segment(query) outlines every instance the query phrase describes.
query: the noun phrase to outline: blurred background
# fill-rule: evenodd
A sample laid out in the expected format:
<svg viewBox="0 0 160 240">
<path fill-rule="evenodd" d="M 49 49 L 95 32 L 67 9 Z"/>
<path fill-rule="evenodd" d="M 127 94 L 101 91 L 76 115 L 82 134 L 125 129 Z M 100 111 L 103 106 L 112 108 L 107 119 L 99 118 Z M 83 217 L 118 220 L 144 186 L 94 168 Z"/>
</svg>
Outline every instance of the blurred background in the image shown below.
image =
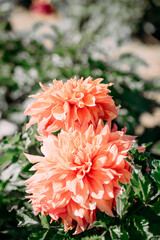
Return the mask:
<svg viewBox="0 0 160 240">
<path fill-rule="evenodd" d="M 23 113 L 31 100 L 27 96 L 40 90 L 38 82 L 42 82 L 47 85 L 54 78 L 65 80 L 74 76 L 81 77 L 91 76 L 94 78 L 103 77 L 105 82 L 114 82 L 112 89 L 112 95 L 117 104 L 121 105 L 119 116 L 116 120 L 117 124 L 121 127 L 127 126 L 129 134 L 134 134 L 138 136 L 138 143 L 148 143 L 150 152 L 158 158 L 160 155 L 160 143 L 159 139 L 160 133 L 160 59 L 160 0 L 154 0 L 51 0 L 0 0 L 0 118 L 0 138 L 2 139 L 7 136 L 11 136 L 17 131 L 21 131 L 26 120 Z"/>
</svg>

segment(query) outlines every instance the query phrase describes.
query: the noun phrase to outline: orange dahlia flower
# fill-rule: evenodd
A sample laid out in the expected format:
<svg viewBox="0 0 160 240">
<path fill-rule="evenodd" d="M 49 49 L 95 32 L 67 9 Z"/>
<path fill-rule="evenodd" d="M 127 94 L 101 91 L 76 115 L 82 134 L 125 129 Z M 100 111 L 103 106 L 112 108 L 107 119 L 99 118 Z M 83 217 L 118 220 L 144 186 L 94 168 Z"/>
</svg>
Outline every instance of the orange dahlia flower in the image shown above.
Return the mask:
<svg viewBox="0 0 160 240">
<path fill-rule="evenodd" d="M 81 125 L 86 118 L 88 123 L 92 123 L 96 126 L 100 118 L 101 119 L 108 120 L 109 118 L 114 119 L 118 114 L 118 107 L 116 107 L 112 97 L 107 94 L 111 92 L 107 87 L 112 85 L 112 83 L 108 84 L 99 84 L 104 79 L 100 78 L 93 81 L 91 76 L 84 80 L 82 78 L 77 81 L 76 76 L 74 79 L 70 79 L 66 82 L 59 81 L 53 80 L 54 85 L 50 84 L 49 87 L 45 87 L 40 83 L 41 88 L 45 91 L 31 96 L 35 98 L 35 100 L 28 108 L 25 112 L 25 115 L 30 115 L 32 116 L 29 123 L 27 125 L 28 129 L 32 124 L 37 123 L 39 133 L 46 136 L 51 133 L 57 131 L 61 128 L 68 130 L 73 124 L 77 122 Z"/>
<path fill-rule="evenodd" d="M 92 123 L 89 128 L 87 123 L 83 124 L 81 128 L 71 128 L 67 131 L 62 130 L 57 137 L 53 135 L 49 135 L 48 137 L 43 137 L 43 145 L 41 149 L 44 156 L 36 156 L 25 154 L 31 163 L 37 163 L 30 169 L 36 171 L 31 178 L 27 180 L 27 192 L 32 195 L 28 196 L 32 202 L 35 213 L 49 214 L 52 219 L 57 221 L 60 217 L 65 224 L 65 230 L 71 229 L 76 226 L 75 234 L 77 234 L 84 230 L 87 226 L 92 224 L 96 219 L 96 209 L 103 211 L 109 216 L 113 216 L 112 209 L 116 196 L 121 190 L 121 188 L 118 183 L 118 179 L 122 183 L 128 183 L 131 177 L 130 166 L 128 162 L 124 159 L 129 155 L 127 153 L 133 145 L 134 137 L 125 134 L 125 130 L 117 131 L 117 127 L 114 125 L 113 129 L 110 128 L 111 123 L 109 122 L 103 127 L 102 121 L 99 121 L 97 128 L 94 128 Z"/>
</svg>

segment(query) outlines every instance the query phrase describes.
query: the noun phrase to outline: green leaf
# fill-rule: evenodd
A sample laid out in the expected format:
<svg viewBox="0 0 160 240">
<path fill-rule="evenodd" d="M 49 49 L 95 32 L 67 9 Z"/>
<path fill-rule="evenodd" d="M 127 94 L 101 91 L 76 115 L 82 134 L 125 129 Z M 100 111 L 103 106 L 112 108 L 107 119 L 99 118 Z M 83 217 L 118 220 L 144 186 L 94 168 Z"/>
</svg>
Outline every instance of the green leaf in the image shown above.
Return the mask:
<svg viewBox="0 0 160 240">
<path fill-rule="evenodd" d="M 7 162 L 12 161 L 13 155 L 14 157 L 15 152 L 11 150 L 8 150 L 7 152 L 3 154 L 3 155 L 0 159 L 0 167 L 4 165 L 2 164 L 5 164 Z"/>
<path fill-rule="evenodd" d="M 151 176 L 153 178 L 157 185 L 159 190 L 160 190 L 160 161 L 156 160 L 154 160 L 153 162 L 153 166 L 156 168 L 153 170 L 152 169 Z"/>
<path fill-rule="evenodd" d="M 149 240 L 159 240 L 160 238 L 160 234 L 159 236 L 149 238 L 151 239 Z"/>
<path fill-rule="evenodd" d="M 149 238 L 153 237 L 153 234 L 154 233 L 150 232 L 149 226 L 150 228 L 150 224 L 149 221 L 142 216 L 136 216 L 132 219 L 134 219 L 134 224 L 138 231 L 140 231 L 143 237 L 146 237 L 146 239 L 151 239 Z"/>
<path fill-rule="evenodd" d="M 149 178 L 147 177 L 149 176 L 143 176 L 142 172 L 140 171 L 137 172 L 139 173 L 135 173 L 135 171 L 133 171 L 132 176 L 131 183 L 134 188 L 135 193 L 135 197 L 136 197 L 144 201 L 145 203 L 147 200 L 147 199 L 149 196 L 151 188 L 151 182 Z"/>
<path fill-rule="evenodd" d="M 134 193 L 132 187 L 130 185 L 126 185 L 125 184 L 124 189 L 122 193 L 117 195 L 116 202 L 116 210 L 118 214 L 120 217 L 121 218 L 127 213 L 128 209 L 131 205 L 130 201 L 129 203 L 129 198 L 131 198 L 132 197 Z"/>
<path fill-rule="evenodd" d="M 14 136 L 10 138 L 9 143 L 13 144 L 17 143 L 20 139 L 21 133 L 17 133 L 19 132 L 15 133 L 15 135 Z"/>
<path fill-rule="evenodd" d="M 13 163 L 11 164 L 6 168 L 2 171 L 1 176 L 1 180 L 4 181 L 10 180 L 10 184 L 11 182 L 15 182 L 16 181 L 18 176 L 21 171 L 21 167 L 19 163 Z M 11 191 L 11 188 L 10 189 Z"/>
<path fill-rule="evenodd" d="M 70 231 L 69 232 L 65 232 L 63 228 L 55 227 L 52 226 L 50 230 L 48 230 L 48 232 L 46 240 L 70 240 L 72 239 Z M 82 239 L 78 237 L 77 239 L 79 240 Z"/>
<path fill-rule="evenodd" d="M 102 236 L 95 235 L 90 237 L 89 236 L 87 237 L 81 238 L 81 240 L 104 240 L 106 239 Z"/>
<path fill-rule="evenodd" d="M 151 208 L 159 217 L 160 215 L 160 198 L 158 198 L 156 202 L 151 204 Z M 159 197 L 159 196 L 158 195 L 158 197 Z"/>
<path fill-rule="evenodd" d="M 33 216 L 32 216 L 28 213 L 26 212 L 24 207 L 20 208 L 22 209 L 17 210 L 17 218 L 19 222 L 18 225 L 20 227 L 25 227 L 30 226 L 37 225 L 39 224 L 38 220 L 34 219 Z"/>
<path fill-rule="evenodd" d="M 30 237 L 29 236 L 28 240 L 45 240 L 48 232 L 50 230 L 46 230 L 36 233 L 32 233 Z"/>
<path fill-rule="evenodd" d="M 124 198 L 124 199 L 117 198 L 116 201 L 116 210 L 118 214 L 120 217 L 121 219 L 123 216 L 127 211 L 126 206 L 128 208 L 129 207 L 128 198 Z"/>
<path fill-rule="evenodd" d="M 122 229 L 122 234 L 120 238 L 122 240 L 128 240 L 129 238 L 128 232 L 124 229 Z"/>
<path fill-rule="evenodd" d="M 100 220 L 99 221 L 95 221 L 92 225 L 97 227 L 106 228 L 107 228 L 107 227 L 104 221 Z"/>
<path fill-rule="evenodd" d="M 129 237 L 125 229 L 121 229 L 121 226 L 116 225 L 114 226 L 109 227 L 109 231 L 110 233 L 111 239 L 116 240 L 118 239 L 127 240 L 129 239 Z"/>
<path fill-rule="evenodd" d="M 47 215 L 43 215 L 45 216 L 41 216 L 41 223 L 43 227 L 44 228 L 49 229 L 50 227 L 49 223 L 48 222 Z"/>
</svg>

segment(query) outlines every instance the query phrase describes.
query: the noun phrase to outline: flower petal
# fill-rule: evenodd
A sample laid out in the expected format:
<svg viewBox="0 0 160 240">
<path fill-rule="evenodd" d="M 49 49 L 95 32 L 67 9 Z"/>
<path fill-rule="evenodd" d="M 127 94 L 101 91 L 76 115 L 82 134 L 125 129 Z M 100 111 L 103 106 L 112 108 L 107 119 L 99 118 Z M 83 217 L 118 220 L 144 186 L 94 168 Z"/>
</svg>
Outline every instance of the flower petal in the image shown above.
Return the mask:
<svg viewBox="0 0 160 240">
<path fill-rule="evenodd" d="M 104 194 L 104 189 L 102 184 L 99 180 L 91 178 L 88 176 L 87 175 L 87 180 L 90 193 L 91 196 L 96 199 L 102 199 Z"/>
<path fill-rule="evenodd" d="M 32 155 L 25 153 L 24 154 L 27 158 L 32 164 L 43 161 L 44 157 Z"/>
<path fill-rule="evenodd" d="M 114 217 L 112 210 L 112 200 L 106 200 L 98 199 L 96 200 L 97 204 L 97 208 L 101 211 L 104 212 L 108 215 Z"/>
<path fill-rule="evenodd" d="M 83 101 L 86 106 L 90 106 L 91 107 L 96 106 L 95 101 L 96 100 L 95 96 L 91 95 L 92 94 L 88 94 L 83 97 Z"/>
</svg>

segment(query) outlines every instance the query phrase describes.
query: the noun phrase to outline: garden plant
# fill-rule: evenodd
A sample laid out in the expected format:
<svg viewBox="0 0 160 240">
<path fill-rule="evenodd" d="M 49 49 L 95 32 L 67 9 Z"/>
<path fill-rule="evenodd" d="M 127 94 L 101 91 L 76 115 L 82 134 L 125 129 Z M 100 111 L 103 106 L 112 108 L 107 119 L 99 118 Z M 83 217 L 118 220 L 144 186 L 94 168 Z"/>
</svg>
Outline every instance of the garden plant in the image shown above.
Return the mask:
<svg viewBox="0 0 160 240">
<path fill-rule="evenodd" d="M 117 46 L 130 39 L 132 34 L 143 38 L 145 21 L 151 21 L 155 28 L 154 36 L 158 36 L 158 19 L 157 10 L 159 6 L 157 1 L 130 1 L 109 1 L 105 5 L 103 1 L 78 1 L 51 1 L 54 5 L 57 12 L 61 10 L 71 21 L 65 29 L 50 24 L 51 34 L 37 35 L 44 23 L 36 24 L 32 30 L 24 33 L 13 33 L 8 17 L 12 7 L 17 2 L 11 1 L 8 10 L 3 7 L 0 12 L 0 112 L 1 118 L 16 124 L 18 130 L 12 135 L 1 139 L 0 150 L 0 239 L 57 240 L 81 239 L 85 240 L 126 239 L 147 239 L 158 240 L 160 236 L 159 222 L 160 218 L 160 145 L 159 138 L 160 130 L 159 126 L 152 128 L 144 128 L 142 133 L 137 136 L 136 130 L 140 124 L 140 117 L 143 112 L 151 112 L 156 107 L 160 107 L 158 102 L 147 98 L 144 93 L 151 91 L 158 92 L 160 85 L 157 79 L 148 81 L 137 74 L 136 69 L 141 65 L 146 65 L 145 61 L 129 53 L 119 57 L 116 61 L 109 60 L 107 52 L 112 51 L 101 45 L 101 40 L 109 37 L 113 38 Z M 130 66 L 126 72 L 120 68 L 122 62 Z M 50 41 L 52 47 L 48 49 L 45 44 L 46 40 Z M 109 26 L 115 21 L 115 31 Z M 125 14 L 118 14 L 121 6 Z M 149 8 L 153 14 L 147 13 Z M 98 20 L 93 23 L 96 15 Z"/>
</svg>

